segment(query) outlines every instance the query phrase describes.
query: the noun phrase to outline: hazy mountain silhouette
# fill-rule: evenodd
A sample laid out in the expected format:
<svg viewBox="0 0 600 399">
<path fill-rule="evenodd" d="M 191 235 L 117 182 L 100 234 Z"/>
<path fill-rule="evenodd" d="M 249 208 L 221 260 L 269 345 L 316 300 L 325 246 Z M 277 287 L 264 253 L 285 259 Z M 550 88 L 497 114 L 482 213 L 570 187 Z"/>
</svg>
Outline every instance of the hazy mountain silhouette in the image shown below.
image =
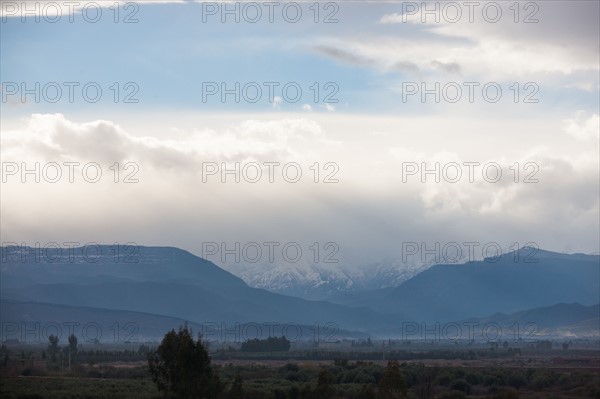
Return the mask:
<svg viewBox="0 0 600 399">
<path fill-rule="evenodd" d="M 336 297 L 338 304 L 322 301 L 310 301 L 249 287 L 239 278 L 211 263 L 180 249 L 168 247 L 140 247 L 135 255 L 129 249 L 101 245 L 102 256 L 85 257 L 86 246 L 59 257 L 51 250 L 44 254 L 30 248 L 19 250 L 3 247 L 0 284 L 4 299 L 114 310 L 122 310 L 167 316 L 198 323 L 215 322 L 239 323 L 262 322 L 291 322 L 306 324 L 334 322 L 341 328 L 364 331 L 395 331 L 403 321 L 452 321 L 506 314 L 564 303 L 578 303 L 585 306 L 600 303 L 600 257 L 596 255 L 565 254 L 539 250 L 531 259 L 531 250 L 526 248 L 516 252 L 506 254 L 495 260 L 486 260 L 457 265 L 436 265 L 408 280 L 396 288 L 359 292 Z M 562 326 L 571 322 L 592 325 L 581 318 L 569 320 L 567 316 L 571 311 L 556 309 L 540 310 L 543 315 L 509 316 L 515 318 L 538 318 L 543 326 L 555 327 L 554 320 Z"/>
<path fill-rule="evenodd" d="M 540 250 L 535 253 L 526 247 L 518 251 L 504 254 L 498 258 L 459 264 L 446 264 L 433 266 L 397 287 L 382 298 L 372 300 L 368 298 L 358 305 L 367 305 L 390 312 L 395 311 L 406 313 L 420 320 L 450 321 L 473 317 L 481 317 L 498 312 L 511 313 L 521 310 L 553 305 L 559 303 L 570 303 L 577 302 L 584 305 L 592 305 L 600 302 L 600 256 L 577 254 L 570 255 Z"/>
<path fill-rule="evenodd" d="M 74 332 L 84 341 L 95 338 L 104 343 L 142 343 L 148 341 L 160 341 L 166 332 L 186 324 L 196 333 L 201 333 L 205 339 L 232 342 L 242 342 L 248 338 L 267 338 L 271 331 L 279 333 L 285 330 L 290 337 L 299 341 L 312 341 L 317 333 L 323 338 L 330 336 L 335 339 L 342 337 L 367 338 L 367 334 L 340 329 L 335 331 L 329 326 L 324 326 L 316 333 L 314 325 L 297 325 L 288 328 L 284 325 L 268 327 L 264 325 L 259 326 L 241 323 L 237 325 L 217 323 L 202 324 L 184 319 L 132 311 L 41 303 L 0 300 L 3 328 L 1 340 L 16 339 L 32 343 L 46 343 L 48 334 L 57 333 L 64 341 L 70 330 Z M 61 330 L 56 329 L 57 324 Z"/>
<path fill-rule="evenodd" d="M 1 284 L 3 296 L 14 300 L 143 312 L 180 318 L 200 323 L 209 322 L 291 322 L 309 324 L 335 322 L 340 328 L 359 329 L 372 325 L 389 326 L 394 321 L 370 309 L 358 309 L 321 301 L 309 301 L 249 287 L 240 279 L 211 263 L 178 248 L 139 247 L 138 255 L 126 257 L 131 264 L 113 256 L 117 249 L 113 246 L 100 246 L 103 254 L 95 263 L 86 262 L 83 254 L 86 248 L 76 248 L 72 257 L 63 256 L 58 260 L 51 262 L 53 254 L 35 254 L 35 249 L 25 249 L 25 255 L 10 248 L 2 248 L 2 279 Z"/>
</svg>

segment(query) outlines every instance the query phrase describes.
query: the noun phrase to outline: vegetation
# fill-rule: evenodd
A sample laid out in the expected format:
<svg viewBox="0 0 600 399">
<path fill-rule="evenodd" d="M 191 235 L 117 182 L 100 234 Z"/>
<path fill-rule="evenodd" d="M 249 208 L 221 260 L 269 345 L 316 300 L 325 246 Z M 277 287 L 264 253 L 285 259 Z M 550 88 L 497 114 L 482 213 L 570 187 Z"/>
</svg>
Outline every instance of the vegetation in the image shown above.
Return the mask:
<svg viewBox="0 0 600 399">
<path fill-rule="evenodd" d="M 286 337 L 282 336 L 281 338 L 274 337 L 270 337 L 266 339 L 250 339 L 242 343 L 241 348 L 241 352 L 285 352 L 289 351 L 291 346 L 290 341 Z"/>
<path fill-rule="evenodd" d="M 50 335 L 49 338 L 48 352 L 50 355 L 50 359 L 53 363 L 57 361 L 57 356 L 60 351 L 60 349 L 58 345 L 59 341 L 58 337 L 54 335 Z"/>
<path fill-rule="evenodd" d="M 397 361 L 390 361 L 387 366 L 379 383 L 379 396 L 383 399 L 397 399 L 406 397 L 407 391 L 406 383 L 400 369 L 400 367 Z"/>
<path fill-rule="evenodd" d="M 541 366 L 526 358 L 510 360 L 521 367 L 499 367 L 497 357 L 480 355 L 466 363 L 459 354 L 453 361 L 439 360 L 449 355 L 447 350 L 429 351 L 429 360 L 408 361 L 390 360 L 369 361 L 345 358 L 349 352 L 324 352 L 315 360 L 267 360 L 263 357 L 272 353 L 228 352 L 233 358 L 215 363 L 208 354 L 207 347 L 198 336 L 196 340 L 186 326 L 177 331 L 169 331 L 157 347 L 141 345 L 137 348 L 99 350 L 76 346 L 76 339 L 70 339 L 63 349 L 55 337 L 46 346 L 0 347 L 0 359 L 8 359 L 0 364 L 0 397 L 10 399 L 57 398 L 151 398 L 278 399 L 377 399 L 475 398 L 482 399 L 600 398 L 600 375 L 598 371 L 598 352 L 565 352 L 573 358 L 589 359 L 588 366 L 550 367 L 557 360 L 556 353 L 545 355 L 546 366 Z M 314 348 L 305 352 L 284 352 L 288 358 L 305 359 L 316 357 Z M 71 355 L 71 367 L 67 361 L 69 350 Z"/>
<path fill-rule="evenodd" d="M 242 378 L 240 374 L 237 374 L 234 379 L 230 390 L 228 395 L 228 399 L 243 399 L 244 397 L 243 383 Z"/>
<path fill-rule="evenodd" d="M 164 392 L 166 397 L 173 397 L 185 399 L 207 399 L 216 398 L 221 394 L 222 388 L 218 375 L 212 369 L 209 355 L 200 337 L 194 342 L 191 331 L 186 325 L 177 331 L 172 330 L 165 335 L 157 350 L 148 354 L 148 366 L 150 374 L 159 391 Z"/>
</svg>

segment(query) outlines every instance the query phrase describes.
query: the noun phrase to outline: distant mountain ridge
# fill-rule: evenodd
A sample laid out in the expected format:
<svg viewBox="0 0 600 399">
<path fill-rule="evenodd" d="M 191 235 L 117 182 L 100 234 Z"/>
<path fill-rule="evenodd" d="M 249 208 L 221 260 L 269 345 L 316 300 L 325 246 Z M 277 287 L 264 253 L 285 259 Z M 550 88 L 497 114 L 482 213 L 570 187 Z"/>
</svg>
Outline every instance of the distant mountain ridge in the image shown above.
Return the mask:
<svg viewBox="0 0 600 399">
<path fill-rule="evenodd" d="M 396 287 L 430 266 L 430 264 L 402 263 L 397 260 L 385 260 L 360 267 L 347 265 L 342 262 L 333 264 L 287 264 L 275 265 L 253 264 L 240 264 L 222 265 L 225 269 L 244 280 L 249 286 L 268 290 L 273 292 L 315 300 L 329 300 L 339 295 L 348 294 L 360 291 Z"/>
<path fill-rule="evenodd" d="M 600 320 L 600 304 L 585 306 L 578 303 L 559 303 L 554 305 L 543 307 L 519 311 L 509 315 L 500 313 L 495 314 L 486 318 L 478 319 L 482 322 L 486 322 L 493 321 L 505 325 L 509 323 L 518 323 L 521 325 L 528 323 L 535 323 L 540 329 L 553 329 L 563 326 L 567 326 L 588 321 L 595 321 L 597 324 Z M 597 329 L 596 333 L 600 333 Z"/>
<path fill-rule="evenodd" d="M 476 316 L 483 316 L 497 312 L 511 313 L 519 310 L 553 305 L 559 303 L 570 303 L 577 302 L 583 305 L 592 305 L 600 302 L 600 257 L 594 255 L 574 254 L 570 255 L 541 250 L 537 251 L 533 260 L 526 257 L 532 252 L 525 248 L 518 251 L 504 254 L 496 259 L 471 262 L 459 265 L 435 265 L 404 283 L 387 294 L 383 300 L 371 302 L 367 300 L 362 303 L 387 311 L 403 312 L 425 320 L 455 320 Z"/>
<path fill-rule="evenodd" d="M 178 318 L 131 311 L 31 302 L 14 301 L 3 299 L 0 303 L 3 327 L 0 340 L 15 340 L 32 343 L 45 343 L 47 334 L 56 332 L 64 339 L 70 328 L 86 343 L 95 338 L 104 343 L 127 343 L 138 344 L 148 341 L 158 341 L 169 329 L 176 329 L 185 324 L 191 327 L 194 332 L 202 333 L 205 339 L 222 342 L 242 342 L 246 339 L 256 337 L 265 338 L 273 333 L 277 335 L 285 333 L 295 341 L 312 341 L 319 337 L 333 341 L 344 338 L 365 338 L 369 336 L 407 340 L 440 338 L 454 340 L 469 340 L 471 336 L 478 341 L 484 340 L 491 335 L 503 340 L 524 339 L 531 342 L 541 339 L 580 338 L 596 339 L 600 337 L 600 304 L 585 306 L 578 304 L 558 304 L 548 307 L 525 310 L 509 315 L 499 313 L 483 318 L 472 318 L 451 323 L 455 326 L 445 331 L 442 326 L 435 333 L 435 325 L 430 324 L 425 328 L 423 324 L 413 322 L 403 323 L 413 326 L 413 331 L 400 325 L 392 329 L 372 330 L 367 333 L 340 329 L 334 330 L 329 326 L 321 326 L 316 331 L 314 325 L 295 325 L 291 328 L 272 322 L 263 324 L 259 330 L 254 323 L 225 324 L 208 322 L 204 324 Z M 487 326 L 492 326 L 491 333 L 482 333 Z M 458 335 L 455 329 L 458 324 L 462 329 Z"/>
<path fill-rule="evenodd" d="M 455 320 L 448 322 L 405 322 L 401 327 L 394 330 L 391 335 L 408 341 L 421 339 L 428 340 L 439 338 L 454 341 L 468 340 L 483 341 L 517 341 L 534 342 L 539 340 L 572 338 L 593 339 L 600 339 L 600 304 L 585 306 L 578 303 L 560 303 L 551 306 L 522 310 L 511 314 L 497 313 L 486 317 Z"/>
<path fill-rule="evenodd" d="M 368 301 L 364 302 L 361 298 L 370 295 L 381 296 L 384 291 L 390 291 L 432 267 L 442 266 L 431 261 L 419 263 L 413 262 L 402 262 L 398 259 L 388 259 L 359 266 L 346 264 L 342 262 L 331 264 L 320 264 L 302 263 L 269 265 L 245 263 L 223 264 L 222 267 L 243 280 L 251 287 L 266 289 L 272 292 L 314 300 L 324 300 L 345 304 L 370 306 Z M 542 261 L 551 259 L 555 261 L 589 260 L 590 256 L 600 258 L 598 255 L 574 254 L 566 254 L 541 250 L 535 248 L 525 247 L 518 250 L 504 253 L 498 260 L 491 258 L 476 261 L 492 264 L 498 261 L 504 262 L 508 259 L 519 257 L 518 263 L 525 264 L 532 260 Z M 459 266 L 472 263 L 465 255 L 465 258 L 443 266 Z"/>
<path fill-rule="evenodd" d="M 287 321 L 307 324 L 336 322 L 340 328 L 359 329 L 371 325 L 387 325 L 393 323 L 386 316 L 367 308 L 358 309 L 332 303 L 311 301 L 277 294 L 247 286 L 242 280 L 217 266 L 186 251 L 169 247 L 137 247 L 138 253 L 126 262 L 113 254 L 121 249 L 111 246 L 99 246 L 103 254 L 92 262 L 83 260 L 86 248 L 75 248 L 73 257 L 63 257 L 50 263 L 51 255 L 35 257 L 35 249 L 2 248 L 0 269 L 1 273 L 0 287 L 4 298 L 16 300 L 142 312 L 179 318 L 196 322 L 222 322 L 233 323 Z"/>
<path fill-rule="evenodd" d="M 70 248 L 0 247 L 0 270 L 5 278 L 18 277 L 18 281 L 0 282 L 8 288 L 15 288 L 14 284 L 25 282 L 43 284 L 73 282 L 82 283 L 82 281 L 93 283 L 121 281 L 192 281 L 201 285 L 206 281 L 212 286 L 233 286 L 242 287 L 247 285 L 242 280 L 211 262 L 200 258 L 187 251 L 172 247 L 156 247 L 120 245 L 98 245 Z"/>
<path fill-rule="evenodd" d="M 295 325 L 289 328 L 285 324 L 277 325 L 273 324 L 261 325 L 259 330 L 255 325 L 246 324 L 230 325 L 219 323 L 211 323 L 203 324 L 179 318 L 139 312 L 78 306 L 61 305 L 44 303 L 5 300 L 0 300 L 0 311 L 4 327 L 0 333 L 0 340 L 17 340 L 30 343 L 46 343 L 48 334 L 55 333 L 64 341 L 70 329 L 85 343 L 95 339 L 102 343 L 126 343 L 139 344 L 149 341 L 159 342 L 167 331 L 188 325 L 194 333 L 201 333 L 206 340 L 228 342 L 241 342 L 249 338 L 266 338 L 272 333 L 286 333 L 296 341 L 312 341 L 316 334 L 330 334 L 332 338 L 349 337 L 367 338 L 366 334 L 341 329 L 334 331 L 322 325 L 321 331 L 315 329 L 315 325 Z"/>
<path fill-rule="evenodd" d="M 536 255 L 537 263 L 525 262 L 528 252 L 503 254 L 499 259 L 470 262 L 459 265 L 435 265 L 394 287 L 371 290 L 343 291 L 331 296 L 331 302 L 306 300 L 250 287 L 241 279 L 213 264 L 186 251 L 170 247 L 139 247 L 135 258 L 127 257 L 127 262 L 113 253 L 124 250 L 113 246 L 100 246 L 103 254 L 92 262 L 85 254 L 90 248 L 74 248 L 73 256 L 54 259 L 51 251 L 45 256 L 37 256 L 39 249 L 0 247 L 0 287 L 3 299 L 8 300 L 148 313 L 201 323 L 212 322 L 241 323 L 264 322 L 294 322 L 308 325 L 334 323 L 340 328 L 357 331 L 394 332 L 404 322 L 441 322 L 501 316 L 522 317 L 514 312 L 552 306 L 562 303 L 588 306 L 600 303 L 600 257 L 596 255 L 568 254 L 540 251 Z M 553 309 L 550 318 L 554 318 L 569 326 L 569 320 Z M 594 321 L 578 320 L 585 327 L 594 326 Z"/>
</svg>

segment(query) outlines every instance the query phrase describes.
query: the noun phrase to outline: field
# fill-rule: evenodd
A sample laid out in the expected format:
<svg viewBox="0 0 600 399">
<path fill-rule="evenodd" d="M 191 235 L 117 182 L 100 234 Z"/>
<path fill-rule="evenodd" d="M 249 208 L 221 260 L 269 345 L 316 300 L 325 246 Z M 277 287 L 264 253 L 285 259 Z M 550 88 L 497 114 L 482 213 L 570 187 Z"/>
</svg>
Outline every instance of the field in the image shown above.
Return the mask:
<svg viewBox="0 0 600 399">
<path fill-rule="evenodd" d="M 421 398 L 600 398 L 600 356 L 593 343 L 589 349 L 549 350 L 525 350 L 516 355 L 505 350 L 453 350 L 449 348 L 388 352 L 386 360 L 377 350 L 345 351 L 331 351 L 317 350 L 276 353 L 242 353 L 236 350 L 211 352 L 212 362 L 224 388 L 223 398 L 227 398 L 235 377 L 239 376 L 243 382 L 243 399 L 321 398 L 378 398 L 378 391 L 389 360 L 396 357 L 405 391 L 400 397 Z M 63 398 L 159 398 L 163 397 L 154 384 L 147 369 L 144 350 L 137 352 L 112 347 L 110 351 L 98 352 L 98 361 L 89 361 L 89 353 L 81 351 L 81 358 L 69 367 L 64 364 L 54 364 L 43 358 L 44 354 L 34 347 L 4 348 L 3 352 L 9 355 L 0 369 L 0 397 L 15 399 L 38 398 L 58 399 Z"/>
</svg>

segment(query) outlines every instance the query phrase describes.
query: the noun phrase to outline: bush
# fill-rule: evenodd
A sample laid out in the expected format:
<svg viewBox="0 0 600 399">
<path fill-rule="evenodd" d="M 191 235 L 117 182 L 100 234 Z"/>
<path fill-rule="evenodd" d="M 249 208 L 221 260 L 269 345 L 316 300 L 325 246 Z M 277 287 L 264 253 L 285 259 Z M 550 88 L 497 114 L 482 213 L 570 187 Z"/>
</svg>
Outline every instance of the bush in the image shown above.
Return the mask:
<svg viewBox="0 0 600 399">
<path fill-rule="evenodd" d="M 536 370 L 532 377 L 530 385 L 536 390 L 540 390 L 544 388 L 548 387 L 552 384 L 553 380 L 552 375 L 548 371 L 544 370 Z"/>
<path fill-rule="evenodd" d="M 22 369 L 21 375 L 24 376 L 47 376 L 48 374 L 45 370 L 37 368 L 32 368 L 28 367 L 23 370 Z"/>
<path fill-rule="evenodd" d="M 438 385 L 445 386 L 449 386 L 449 385 L 452 380 L 452 376 L 447 372 L 445 372 L 438 376 L 436 382 Z"/>
<path fill-rule="evenodd" d="M 492 399 L 518 399 L 519 395 L 516 389 L 512 388 L 505 388 L 503 389 L 498 391 L 491 396 Z"/>
<path fill-rule="evenodd" d="M 458 379 L 453 381 L 450 383 L 450 388 L 453 390 L 461 391 L 465 393 L 465 394 L 469 394 L 471 390 L 471 386 L 470 385 L 466 380 L 462 379 Z"/>
<path fill-rule="evenodd" d="M 527 380 L 525 376 L 522 371 L 518 370 L 514 370 L 508 375 L 506 383 L 510 386 L 516 389 L 520 389 L 519 388 L 524 386 L 527 384 Z"/>
<path fill-rule="evenodd" d="M 462 399 L 466 398 L 465 392 L 456 390 L 446 392 L 442 393 L 439 397 L 441 399 Z"/>
<path fill-rule="evenodd" d="M 476 373 L 470 373 L 466 375 L 465 379 L 469 384 L 474 385 L 478 385 L 482 383 L 482 377 L 480 374 Z"/>
</svg>

